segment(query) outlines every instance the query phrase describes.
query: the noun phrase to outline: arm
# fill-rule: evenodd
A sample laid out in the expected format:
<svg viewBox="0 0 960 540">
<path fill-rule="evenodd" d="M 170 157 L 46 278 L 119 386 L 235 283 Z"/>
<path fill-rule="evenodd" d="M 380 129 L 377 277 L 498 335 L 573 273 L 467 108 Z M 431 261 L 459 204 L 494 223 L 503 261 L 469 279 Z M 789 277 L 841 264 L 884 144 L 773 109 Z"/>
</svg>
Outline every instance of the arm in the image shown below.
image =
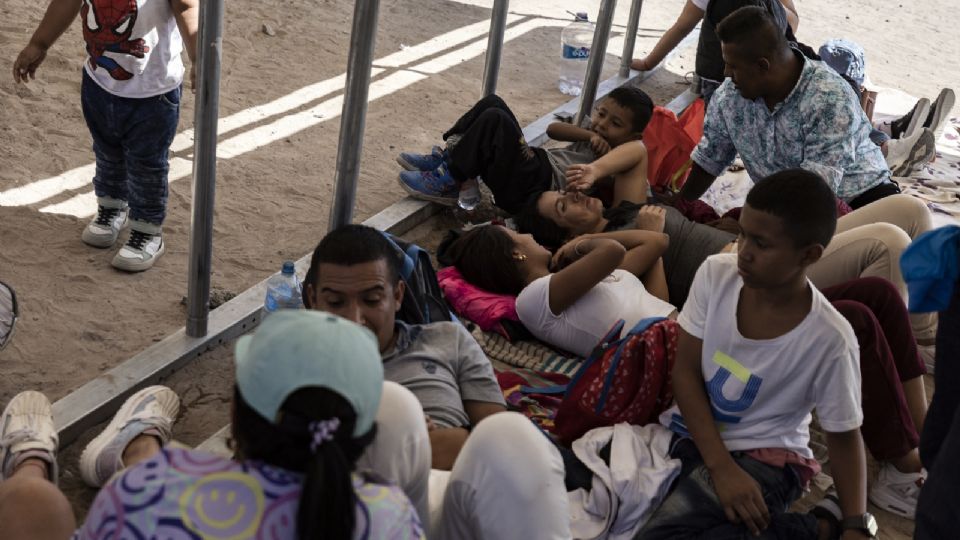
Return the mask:
<svg viewBox="0 0 960 540">
<path fill-rule="evenodd" d="M 696 26 L 703 19 L 704 11 L 695 5 L 691 1 L 687 0 L 679 16 L 672 26 L 666 31 L 648 55 L 631 66 L 635 69 L 646 71 L 650 70 L 657 66 Z"/>
<path fill-rule="evenodd" d="M 546 133 L 552 139 L 565 142 L 576 142 L 589 141 L 595 134 L 594 132 L 566 122 L 553 122 L 548 125 Z"/>
<path fill-rule="evenodd" d="M 548 291 L 549 310 L 554 314 L 561 313 L 587 293 L 621 264 L 626 252 L 625 248 L 617 242 L 609 239 L 575 239 L 560 248 L 554 258 L 555 265 L 561 266 L 570 261 L 565 267 L 551 277 Z"/>
<path fill-rule="evenodd" d="M 821 90 L 822 99 L 818 100 L 815 105 L 804 111 L 803 130 L 806 135 L 803 146 L 803 159 L 799 167 L 820 174 L 835 193 L 840 194 L 845 170 L 844 166 L 853 163 L 861 140 L 856 134 L 868 120 L 851 87 L 839 80 L 835 84 Z"/>
<path fill-rule="evenodd" d="M 867 480 L 866 462 L 864 446 L 859 429 L 855 429 L 847 432 L 826 432 L 826 441 L 831 462 L 831 470 L 839 496 L 841 510 L 844 517 L 860 516 L 867 511 Z M 867 538 L 863 533 L 856 531 L 844 531 L 844 538 Z"/>
<path fill-rule="evenodd" d="M 679 193 L 680 198 L 690 201 L 699 199 L 709 188 L 716 179 L 716 176 L 711 174 L 705 170 L 698 164 L 694 162 L 690 173 Z"/>
<path fill-rule="evenodd" d="M 196 88 L 197 35 L 199 10 L 199 0 L 170 0 L 174 15 L 185 46 L 186 51 L 191 64 L 190 73 L 191 88 Z"/>
<path fill-rule="evenodd" d="M 742 520 L 755 535 L 764 530 L 769 522 L 769 514 L 758 483 L 738 466 L 729 453 L 714 422 L 705 388 L 701 365 L 703 341 L 680 327 L 676 361 L 672 374 L 674 394 L 687 428 L 711 475 L 716 493 L 728 519 L 734 522 Z"/>
<path fill-rule="evenodd" d="M 451 470 L 453 465 L 463 446 L 466 442 L 469 433 L 467 429 L 462 427 L 448 428 L 441 428 L 435 427 L 431 429 L 428 423 L 428 433 L 430 441 L 432 458 L 431 468 L 441 470 Z"/>
<path fill-rule="evenodd" d="M 799 15 L 795 6 L 793 0 L 780 0 L 780 2 L 784 8 L 786 13 L 788 23 L 794 34 L 796 34 L 799 22 Z"/>
<path fill-rule="evenodd" d="M 609 239 L 617 241 L 627 250 L 621 262 L 617 268 L 626 270 L 640 277 L 653 268 L 669 245 L 669 238 L 665 233 L 636 229 L 599 233 L 578 236 L 578 240 L 599 239 Z"/>
<path fill-rule="evenodd" d="M 647 150 L 644 144 L 639 140 L 624 143 L 614 148 L 598 159 L 588 164 L 572 165 L 566 169 L 567 189 L 582 191 L 588 189 L 597 181 L 603 178 L 631 171 L 639 165 L 644 165 L 644 174 L 647 160 Z M 645 202 L 626 199 L 635 202 Z"/>
<path fill-rule="evenodd" d="M 55 42 L 69 27 L 80 11 L 81 4 L 80 0 L 52 0 L 45 13 L 40 24 L 35 31 L 27 45 L 20 53 L 14 63 L 13 68 L 14 81 L 26 83 L 30 79 L 35 79 L 35 72 L 45 58 L 47 51 Z"/>
</svg>

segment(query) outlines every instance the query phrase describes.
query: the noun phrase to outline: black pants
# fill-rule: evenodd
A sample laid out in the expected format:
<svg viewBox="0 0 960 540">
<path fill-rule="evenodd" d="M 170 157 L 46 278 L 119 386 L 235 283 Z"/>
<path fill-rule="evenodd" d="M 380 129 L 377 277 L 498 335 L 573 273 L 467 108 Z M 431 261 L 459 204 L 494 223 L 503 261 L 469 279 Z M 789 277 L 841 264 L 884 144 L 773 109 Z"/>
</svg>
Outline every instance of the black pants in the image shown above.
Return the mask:
<svg viewBox="0 0 960 540">
<path fill-rule="evenodd" d="M 936 343 L 935 392 L 926 417 L 920 443 L 921 459 L 929 474 L 920 494 L 916 515 L 915 539 L 929 539 L 956 538 L 960 527 L 960 498 L 956 497 L 960 485 L 960 282 L 955 286 L 951 304 L 946 311 L 940 312 Z"/>
<path fill-rule="evenodd" d="M 876 201 L 891 195 L 899 194 L 901 191 L 898 185 L 892 181 L 888 181 L 880 184 L 866 191 L 850 201 L 849 206 L 855 210 Z"/>
<path fill-rule="evenodd" d="M 493 94 L 480 100 L 443 135 L 444 141 L 456 134 L 460 139 L 448 149 L 450 174 L 459 182 L 480 176 L 493 194 L 495 204 L 508 213 L 516 214 L 529 199 L 551 188 L 553 171 L 544 149 L 527 146 L 518 121 L 502 99 Z"/>
</svg>

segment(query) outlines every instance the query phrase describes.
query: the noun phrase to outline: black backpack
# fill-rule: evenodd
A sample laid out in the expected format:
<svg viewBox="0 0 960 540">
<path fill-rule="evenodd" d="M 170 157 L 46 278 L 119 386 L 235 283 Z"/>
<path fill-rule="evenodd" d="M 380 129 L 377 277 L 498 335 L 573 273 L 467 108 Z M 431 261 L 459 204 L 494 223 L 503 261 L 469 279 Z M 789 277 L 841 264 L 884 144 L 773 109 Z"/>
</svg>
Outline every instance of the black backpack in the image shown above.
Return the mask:
<svg viewBox="0 0 960 540">
<path fill-rule="evenodd" d="M 401 278 L 405 284 L 405 294 L 397 318 L 409 324 L 421 324 L 454 320 L 449 307 L 443 297 L 436 274 L 428 253 L 416 244 L 404 241 L 389 233 L 383 233 L 394 247 L 401 262 Z"/>
</svg>

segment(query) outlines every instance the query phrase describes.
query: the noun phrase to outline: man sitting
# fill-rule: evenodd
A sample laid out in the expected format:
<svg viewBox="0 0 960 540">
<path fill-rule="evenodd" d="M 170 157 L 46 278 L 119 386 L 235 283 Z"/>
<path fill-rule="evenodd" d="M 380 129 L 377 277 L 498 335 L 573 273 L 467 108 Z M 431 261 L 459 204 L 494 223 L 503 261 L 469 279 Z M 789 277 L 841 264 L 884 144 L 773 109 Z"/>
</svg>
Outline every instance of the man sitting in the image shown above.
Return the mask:
<svg viewBox="0 0 960 540">
<path fill-rule="evenodd" d="M 327 234 L 316 247 L 304 283 L 304 303 L 307 308 L 327 311 L 367 327 L 377 336 L 384 365 L 384 379 L 400 384 L 414 394 L 422 407 L 416 426 L 410 414 L 397 415 L 385 402 L 398 403 L 385 394 L 376 420 L 381 429 L 414 433 L 427 427 L 429 443 L 413 435 L 402 449 L 391 448 L 392 455 L 373 456 L 359 462 L 400 485 L 417 507 L 423 521 L 430 524 L 436 538 L 570 538 L 562 460 L 555 448 L 524 416 L 506 411 L 505 402 L 490 363 L 478 344 L 462 325 L 450 321 L 411 326 L 395 318 L 404 294 L 400 262 L 392 245 L 378 230 L 362 225 L 347 225 Z M 443 491 L 443 514 L 426 516 L 426 476 L 431 490 Z M 422 456 L 432 454 L 432 469 L 452 470 L 449 477 L 422 469 Z"/>
<path fill-rule="evenodd" d="M 746 6 L 734 12 L 717 25 L 727 78 L 713 96 L 705 121 L 703 137 L 691 156 L 694 162 L 691 173 L 680 194 L 686 200 L 698 199 L 739 153 L 751 178 L 758 179 L 788 168 L 803 168 L 821 175 L 839 198 L 856 208 L 900 191 L 892 180 L 882 152 L 869 138 L 872 127 L 849 84 L 825 64 L 807 59 L 788 43 L 782 32 L 765 9 Z"/>
</svg>

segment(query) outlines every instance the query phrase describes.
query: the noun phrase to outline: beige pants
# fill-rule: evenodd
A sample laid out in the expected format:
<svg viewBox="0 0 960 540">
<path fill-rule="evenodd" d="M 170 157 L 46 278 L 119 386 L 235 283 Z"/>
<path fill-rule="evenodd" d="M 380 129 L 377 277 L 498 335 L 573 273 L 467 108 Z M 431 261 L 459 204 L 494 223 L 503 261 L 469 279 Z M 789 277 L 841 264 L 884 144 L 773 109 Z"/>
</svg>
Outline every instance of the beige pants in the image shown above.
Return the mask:
<svg viewBox="0 0 960 540">
<path fill-rule="evenodd" d="M 898 288 L 906 303 L 907 289 L 900 270 L 900 256 L 913 239 L 932 228 L 929 212 L 923 203 L 912 196 L 900 194 L 884 198 L 854 211 L 838 220 L 837 232 L 820 260 L 808 269 L 808 275 L 813 283 L 820 288 L 830 287 L 860 277 L 876 276 L 889 280 Z M 911 320 L 915 336 L 921 340 L 933 338 L 936 332 L 936 314 L 911 314 Z"/>
</svg>

